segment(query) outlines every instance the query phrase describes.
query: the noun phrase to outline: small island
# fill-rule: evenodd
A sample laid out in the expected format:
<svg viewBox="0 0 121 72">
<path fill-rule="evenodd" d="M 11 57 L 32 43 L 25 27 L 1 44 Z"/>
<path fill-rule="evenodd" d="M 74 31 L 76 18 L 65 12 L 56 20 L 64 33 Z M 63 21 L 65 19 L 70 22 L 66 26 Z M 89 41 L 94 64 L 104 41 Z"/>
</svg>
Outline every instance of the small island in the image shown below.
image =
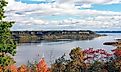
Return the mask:
<svg viewBox="0 0 121 72">
<path fill-rule="evenodd" d="M 117 41 L 111 42 L 104 42 L 103 45 L 110 45 L 118 47 L 121 47 L 121 39 L 114 39 Z"/>
</svg>

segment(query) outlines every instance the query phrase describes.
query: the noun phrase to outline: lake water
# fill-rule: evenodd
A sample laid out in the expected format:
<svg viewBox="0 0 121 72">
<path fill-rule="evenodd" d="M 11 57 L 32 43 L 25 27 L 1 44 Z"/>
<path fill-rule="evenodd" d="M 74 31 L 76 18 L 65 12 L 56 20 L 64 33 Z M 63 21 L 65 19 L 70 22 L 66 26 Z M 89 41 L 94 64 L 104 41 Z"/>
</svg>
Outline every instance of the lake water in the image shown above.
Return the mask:
<svg viewBox="0 0 121 72">
<path fill-rule="evenodd" d="M 110 36 L 100 37 L 96 38 L 92 40 L 78 41 L 63 41 L 49 42 L 43 41 L 40 43 L 23 43 L 18 45 L 17 48 L 17 53 L 15 57 L 14 57 L 16 61 L 17 66 L 21 65 L 22 64 L 27 64 L 29 60 L 32 64 L 35 61 L 39 61 L 40 59 L 40 58 L 44 57 L 47 63 L 48 64 L 49 64 L 59 57 L 61 57 L 64 53 L 68 56 L 65 56 L 68 58 L 69 57 L 68 54 L 71 50 L 72 49 L 78 47 L 82 48 L 83 49 L 92 48 L 97 49 L 101 48 L 107 50 L 105 51 L 112 52 L 110 51 L 116 47 L 103 45 L 104 42 L 113 41 L 115 41 L 116 37 L 117 38 L 121 38 L 120 35 L 121 37 L 121 34 L 110 34 L 112 33 L 108 34 Z"/>
</svg>

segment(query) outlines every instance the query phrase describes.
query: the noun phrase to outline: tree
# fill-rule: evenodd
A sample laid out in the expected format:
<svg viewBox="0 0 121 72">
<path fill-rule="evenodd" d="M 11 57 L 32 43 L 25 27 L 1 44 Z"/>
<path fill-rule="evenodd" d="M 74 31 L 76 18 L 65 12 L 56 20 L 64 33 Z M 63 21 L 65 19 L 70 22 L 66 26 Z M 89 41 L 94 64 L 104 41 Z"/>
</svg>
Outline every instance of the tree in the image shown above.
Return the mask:
<svg viewBox="0 0 121 72">
<path fill-rule="evenodd" d="M 56 62 L 53 64 L 52 64 L 51 68 L 52 72 L 86 72 L 86 68 L 85 70 L 86 66 L 86 64 L 84 62 L 84 52 L 80 49 L 82 48 L 77 47 L 77 48 L 70 50 L 72 51 L 68 54 L 70 55 L 70 59 L 68 60 L 67 61 L 64 57 L 66 56 L 64 55 L 58 59 L 54 61 Z"/>
<path fill-rule="evenodd" d="M 85 54 L 84 54 L 83 50 L 80 50 L 82 49 L 78 47 L 76 48 L 71 50 L 71 52 L 69 54 L 71 59 L 69 63 L 68 63 L 66 67 L 67 67 L 66 70 L 66 72 L 85 72 L 86 64 L 84 62 L 84 58 Z"/>
<path fill-rule="evenodd" d="M 63 56 L 55 60 L 55 63 L 51 65 L 51 72 L 65 72 L 67 61 L 65 58 L 65 54 L 63 55 L 61 55 Z"/>
<path fill-rule="evenodd" d="M 12 37 L 12 35 L 10 29 L 12 26 L 12 24 L 15 22 L 10 22 L 2 20 L 6 17 L 4 15 L 5 11 L 4 8 L 7 4 L 8 3 L 4 0 L 0 0 L 0 66 L 2 66 L 2 67 L 11 65 L 15 63 L 14 59 L 11 57 L 14 56 L 16 53 L 16 44 Z"/>
</svg>

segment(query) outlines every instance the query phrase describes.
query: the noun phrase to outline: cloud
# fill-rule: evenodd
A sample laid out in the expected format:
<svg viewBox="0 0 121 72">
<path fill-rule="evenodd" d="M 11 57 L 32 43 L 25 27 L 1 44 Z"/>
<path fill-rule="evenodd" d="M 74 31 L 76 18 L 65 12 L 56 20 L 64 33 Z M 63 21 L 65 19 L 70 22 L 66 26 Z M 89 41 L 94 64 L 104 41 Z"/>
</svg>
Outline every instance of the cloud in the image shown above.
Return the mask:
<svg viewBox="0 0 121 72">
<path fill-rule="evenodd" d="M 119 28 L 121 27 L 120 22 L 121 24 L 121 12 L 104 11 L 100 11 L 88 9 L 84 10 L 80 10 L 74 7 L 73 5 L 67 3 L 69 2 L 72 3 L 69 1 L 63 2 L 64 0 L 60 3 L 62 4 L 53 3 L 43 4 L 29 4 L 18 2 L 13 1 L 15 0 L 9 0 L 9 5 L 7 6 L 5 15 L 7 16 L 5 20 L 14 21 L 17 23 L 12 27 L 12 30 L 31 30 L 48 29 L 72 29 L 93 28 Z M 85 0 L 86 3 L 81 6 L 83 8 L 90 8 L 91 6 L 91 4 L 86 4 L 87 3 L 107 3 L 110 1 L 108 0 L 103 0 L 96 2 L 94 2 L 98 0 Z M 84 3 L 84 2 L 83 2 L 84 0 L 81 2 Z"/>
<path fill-rule="evenodd" d="M 121 0 L 113 0 L 110 2 L 106 4 L 116 4 L 121 3 Z"/>
<path fill-rule="evenodd" d="M 114 0 L 77 0 L 80 2 L 86 4 L 102 4 L 107 3 L 112 1 Z"/>
<path fill-rule="evenodd" d="M 92 7 L 91 4 L 84 4 L 80 7 L 83 8 L 91 8 Z"/>
<path fill-rule="evenodd" d="M 74 3 L 76 1 L 74 0 L 56 0 L 56 2 L 60 4 L 63 3 Z"/>
<path fill-rule="evenodd" d="M 61 3 L 67 3 L 78 2 L 82 4 L 103 4 L 112 3 L 110 4 L 117 3 L 121 3 L 121 0 L 55 0 Z"/>
<path fill-rule="evenodd" d="M 26 15 L 34 14 L 45 15 L 43 14 L 47 15 L 51 15 L 66 14 L 72 14 L 70 15 L 75 14 L 82 15 L 87 14 L 87 15 L 91 14 L 96 15 L 101 15 L 99 14 L 104 15 L 120 15 L 121 13 L 119 12 L 105 11 L 90 10 L 90 9 L 83 10 L 79 10 L 75 8 L 76 7 L 69 5 L 71 4 L 55 4 L 57 3 L 53 4 L 27 4 L 19 2 L 15 2 L 14 0 L 9 0 L 10 2 L 7 7 L 6 12 L 6 13 L 10 15 L 10 14 L 13 15 L 11 14 L 16 15 L 21 15 L 19 16 L 23 15 L 27 16 Z M 89 8 L 92 6 L 89 4 L 84 4 L 80 7 L 85 8 Z M 93 0 L 91 1 L 95 1 L 97 0 Z M 87 1 L 89 0 L 84 0 Z"/>
<path fill-rule="evenodd" d="M 82 8 L 91 8 L 92 6 L 90 5 L 95 4 L 116 4 L 121 3 L 121 0 L 56 0 L 57 3 L 61 4 L 65 3 L 68 4 L 66 3 L 73 5 L 80 6 Z"/>
</svg>

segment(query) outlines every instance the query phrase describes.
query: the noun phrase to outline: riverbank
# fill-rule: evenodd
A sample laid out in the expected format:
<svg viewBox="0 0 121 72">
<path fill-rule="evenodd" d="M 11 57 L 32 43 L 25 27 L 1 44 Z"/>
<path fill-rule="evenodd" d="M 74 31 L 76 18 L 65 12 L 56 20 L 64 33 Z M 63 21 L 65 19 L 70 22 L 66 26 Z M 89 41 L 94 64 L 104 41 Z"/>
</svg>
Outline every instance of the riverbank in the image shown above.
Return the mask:
<svg viewBox="0 0 121 72">
<path fill-rule="evenodd" d="M 17 42 L 23 43 L 38 42 L 42 40 L 52 41 L 61 40 L 91 40 L 97 37 L 104 36 L 106 35 L 104 35 L 96 34 L 96 32 L 88 30 L 84 30 L 72 31 L 68 31 L 64 30 L 62 31 L 12 31 L 12 34 L 14 38 Z"/>
</svg>

